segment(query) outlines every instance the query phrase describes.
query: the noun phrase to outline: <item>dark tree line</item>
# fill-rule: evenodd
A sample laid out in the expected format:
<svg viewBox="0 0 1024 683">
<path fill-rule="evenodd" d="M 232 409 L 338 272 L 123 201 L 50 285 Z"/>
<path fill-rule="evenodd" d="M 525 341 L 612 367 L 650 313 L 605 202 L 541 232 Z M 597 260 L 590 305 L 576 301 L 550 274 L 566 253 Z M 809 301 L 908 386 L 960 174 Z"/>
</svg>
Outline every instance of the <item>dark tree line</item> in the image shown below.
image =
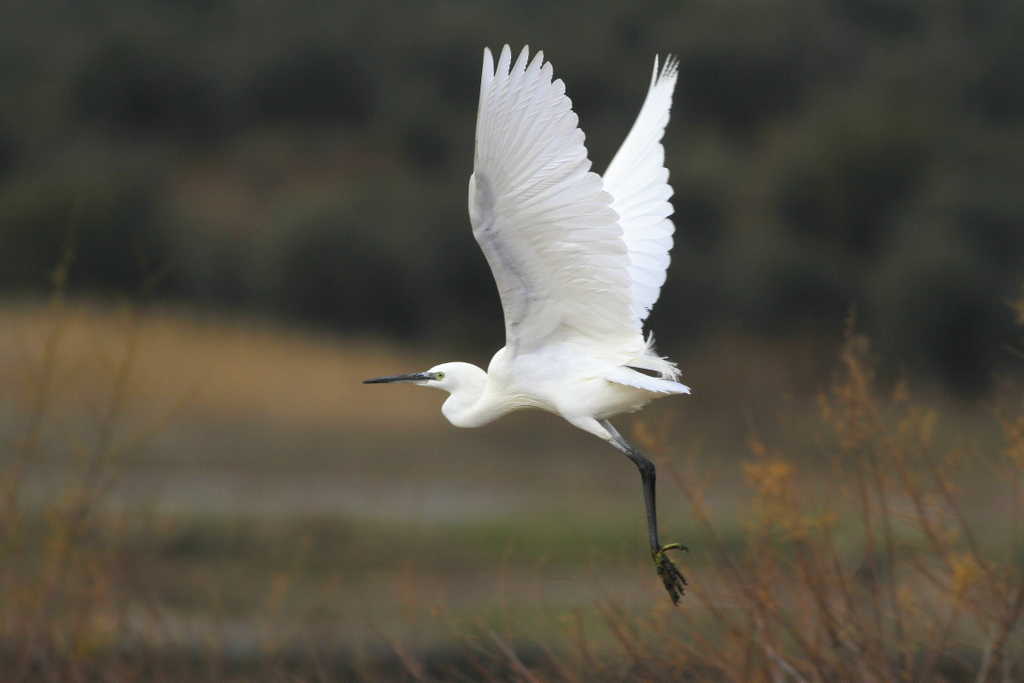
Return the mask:
<svg viewBox="0 0 1024 683">
<path fill-rule="evenodd" d="M 358 333 L 370 331 L 484 347 L 501 341 L 500 311 L 489 272 L 469 233 L 465 207 L 482 48 L 508 43 L 545 49 L 575 104 L 598 172 L 610 159 L 642 102 L 654 54 L 678 53 L 682 72 L 666 148 L 675 191 L 677 243 L 668 283 L 651 319 L 664 349 L 692 348 L 724 325 L 768 336 L 838 330 L 851 304 L 887 357 L 969 396 L 982 394 L 1005 357 L 1001 347 L 1016 335 L 1006 301 L 1019 293 L 1024 273 L 1024 4 L 1007 0 L 795 0 L 757 4 L 716 0 L 534 3 L 121 0 L 107 3 L 17 0 L 0 8 L 0 288 L 11 293 L 43 290 L 70 228 L 76 235 L 73 288 L 94 293 L 134 292 L 155 269 L 171 264 L 157 294 L 210 307 L 243 308 Z"/>
</svg>

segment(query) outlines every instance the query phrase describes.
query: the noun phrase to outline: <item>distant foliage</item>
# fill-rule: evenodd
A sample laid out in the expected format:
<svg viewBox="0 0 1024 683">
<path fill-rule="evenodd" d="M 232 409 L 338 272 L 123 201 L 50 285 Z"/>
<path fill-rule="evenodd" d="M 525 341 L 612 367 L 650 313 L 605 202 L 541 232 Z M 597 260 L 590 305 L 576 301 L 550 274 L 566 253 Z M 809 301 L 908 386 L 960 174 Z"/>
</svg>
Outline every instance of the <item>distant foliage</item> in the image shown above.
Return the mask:
<svg viewBox="0 0 1024 683">
<path fill-rule="evenodd" d="M 126 138 L 140 140 L 151 138 L 166 138 L 178 146 L 212 141 L 219 125 L 215 94 L 209 78 L 192 65 L 176 64 L 140 46 L 122 42 L 114 42 L 99 49 L 78 75 L 70 94 L 74 113 L 83 124 L 98 126 L 114 141 Z"/>
<path fill-rule="evenodd" d="M 367 123 L 372 113 L 373 95 L 369 80 L 356 61 L 348 54 L 335 50 L 304 50 L 285 54 L 279 60 L 255 75 L 249 87 L 251 92 L 250 109 L 255 123 L 260 124 L 306 127 L 313 126 L 342 127 Z"/>
<path fill-rule="evenodd" d="M 421 312 L 411 305 L 417 296 L 401 262 L 355 230 L 325 230 L 300 233 L 288 247 L 281 278 L 276 289 L 283 299 L 283 307 L 300 320 L 347 331 L 375 330 L 399 337 L 408 337 L 418 333 L 423 323 Z"/>
<path fill-rule="evenodd" d="M 471 345 L 500 338 L 500 321 L 480 307 L 493 305 L 493 283 L 469 235 L 465 207 L 482 48 L 509 44 L 546 50 L 578 113 L 597 172 L 609 162 L 642 102 L 654 54 L 678 54 L 682 73 L 665 150 L 676 193 L 677 246 L 663 296 L 652 318 L 663 351 L 692 348 L 723 324 L 774 337 L 833 329 L 853 304 L 891 369 L 902 366 L 967 396 L 985 393 L 1006 355 L 992 350 L 1011 340 L 1003 302 L 1015 295 L 1024 275 L 1024 183 L 1024 5 L 1012 2 L 931 2 L 927 0 L 794 0 L 758 5 L 742 2 L 612 2 L 532 4 L 527 13 L 516 2 L 307 3 L 188 0 L 86 2 L 65 13 L 55 0 L 21 1 L 0 28 L 0 258 L 0 284 L 6 291 L 39 288 L 66 218 L 61 209 L 69 200 L 87 207 L 74 287 L 105 291 L 135 287 L 134 252 L 176 263 L 164 292 L 201 305 L 250 307 L 348 331 L 378 330 L 406 337 L 455 338 Z M 485 315 L 497 334 L 466 335 L 464 322 Z M 327 206 L 335 225 L 292 220 Z"/>
</svg>

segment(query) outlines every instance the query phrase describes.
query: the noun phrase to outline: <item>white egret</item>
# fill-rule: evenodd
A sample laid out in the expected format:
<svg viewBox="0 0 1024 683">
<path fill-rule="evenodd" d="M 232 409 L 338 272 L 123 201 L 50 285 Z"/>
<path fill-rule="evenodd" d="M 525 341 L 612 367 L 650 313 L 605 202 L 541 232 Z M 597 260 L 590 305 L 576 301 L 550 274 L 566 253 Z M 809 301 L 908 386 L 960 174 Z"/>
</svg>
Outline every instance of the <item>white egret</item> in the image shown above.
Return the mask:
<svg viewBox="0 0 1024 683">
<path fill-rule="evenodd" d="M 553 80 L 551 66 L 539 51 L 531 61 L 525 47 L 514 64 L 506 44 L 495 67 L 491 52 L 485 48 L 477 124 L 474 169 L 469 181 L 469 210 L 473 232 L 492 269 L 504 310 L 507 345 L 494 355 L 486 372 L 470 363 L 447 362 L 420 373 L 371 379 L 365 383 L 409 382 L 450 392 L 441 409 L 455 427 L 478 427 L 516 409 L 533 408 L 557 413 L 572 424 L 611 443 L 633 461 L 641 472 L 651 551 L 656 568 L 674 603 L 678 601 L 686 581 L 665 551 L 683 547 L 678 544 L 661 545 L 658 535 L 655 499 L 655 466 L 617 432 L 607 418 L 636 410 L 659 396 L 689 393 L 673 363 L 653 353 L 652 337 L 644 338 L 642 326 L 665 281 L 673 232 L 671 194 L 661 141 L 667 125 L 678 65 L 672 57 L 659 69 L 657 58 L 647 96 L 633 127 L 602 177 L 591 171 L 583 136 L 561 80 Z"/>
</svg>

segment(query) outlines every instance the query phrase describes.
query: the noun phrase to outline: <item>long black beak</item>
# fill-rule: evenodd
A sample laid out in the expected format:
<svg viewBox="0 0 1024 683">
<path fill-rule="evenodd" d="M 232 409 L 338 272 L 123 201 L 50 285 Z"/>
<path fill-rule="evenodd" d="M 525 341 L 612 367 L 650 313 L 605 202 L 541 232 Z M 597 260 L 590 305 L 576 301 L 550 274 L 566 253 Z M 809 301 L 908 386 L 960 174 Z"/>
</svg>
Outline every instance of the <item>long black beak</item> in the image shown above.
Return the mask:
<svg viewBox="0 0 1024 683">
<path fill-rule="evenodd" d="M 411 383 L 417 383 L 432 380 L 434 379 L 433 373 L 425 372 L 404 375 L 388 376 L 365 380 L 363 384 L 380 383 L 396 383 L 400 382 Z"/>
</svg>

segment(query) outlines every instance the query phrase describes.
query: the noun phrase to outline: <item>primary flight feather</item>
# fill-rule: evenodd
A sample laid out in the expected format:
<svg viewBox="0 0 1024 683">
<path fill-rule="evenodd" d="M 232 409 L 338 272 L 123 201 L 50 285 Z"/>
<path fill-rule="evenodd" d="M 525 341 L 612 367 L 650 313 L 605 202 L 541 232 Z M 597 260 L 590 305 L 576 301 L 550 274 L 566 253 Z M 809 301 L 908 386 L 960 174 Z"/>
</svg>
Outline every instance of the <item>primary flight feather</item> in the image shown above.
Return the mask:
<svg viewBox="0 0 1024 683">
<path fill-rule="evenodd" d="M 607 418 L 636 410 L 660 395 L 689 393 L 673 363 L 655 354 L 642 326 L 665 280 L 673 234 L 671 194 L 661 141 L 668 120 L 677 73 L 676 61 L 670 58 L 660 68 L 656 59 L 651 84 L 636 122 L 603 177 L 591 171 L 583 136 L 565 89 L 539 51 L 531 60 L 525 47 L 513 64 L 510 48 L 506 44 L 495 65 L 490 49 L 485 49 L 477 124 L 474 168 L 469 183 L 469 212 L 474 234 L 493 272 L 504 311 L 507 345 L 496 353 L 486 371 L 466 363 L 444 363 L 421 373 L 372 379 L 366 383 L 412 382 L 449 391 L 441 411 L 457 427 L 477 427 L 519 408 L 539 408 L 559 414 L 571 423 L 610 442 L 638 465 L 643 483 L 652 556 L 658 573 L 676 603 L 686 582 L 665 551 L 679 544 L 661 545 L 657 533 L 654 466 L 621 437 Z"/>
</svg>

